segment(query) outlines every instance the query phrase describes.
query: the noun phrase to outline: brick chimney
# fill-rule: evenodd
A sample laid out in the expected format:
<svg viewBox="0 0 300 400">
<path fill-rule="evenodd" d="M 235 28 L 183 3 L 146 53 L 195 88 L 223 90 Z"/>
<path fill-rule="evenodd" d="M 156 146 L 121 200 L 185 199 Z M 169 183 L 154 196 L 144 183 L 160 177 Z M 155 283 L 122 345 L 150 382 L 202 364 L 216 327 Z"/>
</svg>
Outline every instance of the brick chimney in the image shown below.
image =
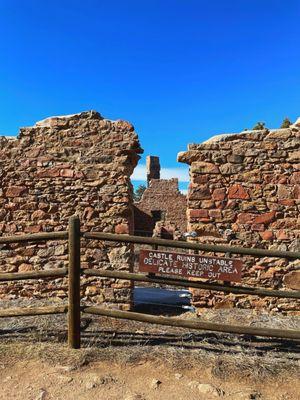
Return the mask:
<svg viewBox="0 0 300 400">
<path fill-rule="evenodd" d="M 146 160 L 147 178 L 147 184 L 149 188 L 149 186 L 151 179 L 160 179 L 160 166 L 159 157 L 155 156 L 147 156 Z"/>
</svg>

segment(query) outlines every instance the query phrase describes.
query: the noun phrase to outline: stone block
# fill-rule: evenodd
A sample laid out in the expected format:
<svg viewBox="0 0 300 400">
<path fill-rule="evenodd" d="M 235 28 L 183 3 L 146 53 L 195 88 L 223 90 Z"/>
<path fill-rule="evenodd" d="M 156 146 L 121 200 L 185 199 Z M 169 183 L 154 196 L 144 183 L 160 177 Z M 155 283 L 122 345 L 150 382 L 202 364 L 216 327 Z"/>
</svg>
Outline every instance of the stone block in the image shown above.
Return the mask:
<svg viewBox="0 0 300 400">
<path fill-rule="evenodd" d="M 23 264 L 19 265 L 18 270 L 18 272 L 26 272 L 34 270 L 33 266 L 31 264 L 21 263 Z"/>
<path fill-rule="evenodd" d="M 271 231 L 262 231 L 264 232 L 260 232 L 260 235 L 263 240 L 267 240 L 268 241 L 273 240 L 274 236 L 273 232 Z"/>
<path fill-rule="evenodd" d="M 279 184 L 278 187 L 277 194 L 279 199 L 289 199 L 293 198 L 292 192 L 293 188 L 291 185 L 289 185 Z"/>
<path fill-rule="evenodd" d="M 211 195 L 209 187 L 206 185 L 200 185 L 195 189 L 191 190 L 189 194 L 189 199 L 192 200 L 198 200 L 211 199 Z"/>
<path fill-rule="evenodd" d="M 28 192 L 28 188 L 25 186 L 10 186 L 6 191 L 6 197 L 12 198 L 21 196 Z"/>
<path fill-rule="evenodd" d="M 238 164 L 227 163 L 222 165 L 219 168 L 222 175 L 232 175 L 236 174 L 242 170 L 242 166 Z"/>
<path fill-rule="evenodd" d="M 283 281 L 286 287 L 290 289 L 300 290 L 300 270 L 296 270 L 298 271 L 292 271 L 285 275 L 283 279 Z"/>
<path fill-rule="evenodd" d="M 203 218 L 207 218 L 209 217 L 208 210 L 204 209 L 191 209 L 190 211 L 189 209 L 190 217 L 190 218 L 194 219 Z"/>
<path fill-rule="evenodd" d="M 296 171 L 298 172 L 294 172 L 291 176 L 290 180 L 291 184 L 300 184 L 300 172 Z"/>
<path fill-rule="evenodd" d="M 226 188 L 217 188 L 216 190 L 215 188 L 212 194 L 212 199 L 217 201 L 221 201 L 225 199 L 226 195 Z"/>
<path fill-rule="evenodd" d="M 251 230 L 256 231 L 264 231 L 265 228 L 263 224 L 255 223 L 251 225 Z"/>
<path fill-rule="evenodd" d="M 241 224 L 248 224 L 252 223 L 255 218 L 256 218 L 256 214 L 250 213 L 242 213 L 238 214 L 237 222 Z"/>
<path fill-rule="evenodd" d="M 245 188 L 240 184 L 235 184 L 231 186 L 230 185 L 228 192 L 228 198 L 231 199 L 241 199 L 246 200 L 244 199 L 249 199 L 250 197 L 246 188 Z"/>
<path fill-rule="evenodd" d="M 46 212 L 45 212 L 42 210 L 37 210 L 32 213 L 31 218 L 33 220 L 38 220 L 45 219 L 45 216 L 47 216 Z"/>
<path fill-rule="evenodd" d="M 28 225 L 30 226 L 26 226 L 24 230 L 26 234 L 27 233 L 37 233 L 42 231 L 42 226 L 40 225 Z"/>
<path fill-rule="evenodd" d="M 65 168 L 67 169 L 61 169 L 60 172 L 60 176 L 63 177 L 69 178 L 73 178 L 75 174 L 75 171 L 71 169 Z"/>
<path fill-rule="evenodd" d="M 212 163 L 206 162 L 194 162 L 191 167 L 191 171 L 192 173 L 205 174 L 219 174 L 219 167 L 216 165 Z"/>
<path fill-rule="evenodd" d="M 254 218 L 253 222 L 256 224 L 268 224 L 274 221 L 275 219 L 276 213 L 275 211 L 271 211 L 266 213 L 261 214 Z"/>
<path fill-rule="evenodd" d="M 237 154 L 231 154 L 227 156 L 227 162 L 230 163 L 239 164 L 243 163 L 244 156 Z"/>
<path fill-rule="evenodd" d="M 115 233 L 118 234 L 128 234 L 130 233 L 129 226 L 128 224 L 117 224 L 119 225 L 115 226 Z"/>
<path fill-rule="evenodd" d="M 291 162 L 299 162 L 300 160 L 300 150 L 299 150 L 289 153 L 288 161 Z"/>
<path fill-rule="evenodd" d="M 298 184 L 294 186 L 293 191 L 293 199 L 299 200 L 300 198 L 300 184 L 299 186 Z"/>
<path fill-rule="evenodd" d="M 217 221 L 221 221 L 222 219 L 222 211 L 218 209 L 213 209 L 208 211 L 209 217 L 212 218 Z"/>
<path fill-rule="evenodd" d="M 60 167 L 55 167 L 51 168 L 39 170 L 38 171 L 36 174 L 37 177 L 40 178 L 55 178 L 60 176 Z"/>
</svg>

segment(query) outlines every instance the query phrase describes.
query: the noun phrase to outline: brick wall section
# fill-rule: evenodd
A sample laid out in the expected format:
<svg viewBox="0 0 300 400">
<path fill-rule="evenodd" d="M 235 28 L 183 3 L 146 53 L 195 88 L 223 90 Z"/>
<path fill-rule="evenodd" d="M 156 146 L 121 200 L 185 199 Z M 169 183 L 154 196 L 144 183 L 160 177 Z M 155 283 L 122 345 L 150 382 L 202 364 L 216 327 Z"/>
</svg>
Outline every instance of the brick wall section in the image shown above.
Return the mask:
<svg viewBox="0 0 300 400">
<path fill-rule="evenodd" d="M 98 231 L 122 233 L 133 233 L 133 211 L 132 188 L 130 177 L 142 151 L 136 134 L 132 125 L 124 121 L 112 121 L 102 118 L 99 113 L 93 111 L 62 117 L 54 117 L 44 120 L 29 128 L 22 128 L 17 139 L 12 140 L 2 137 L 0 143 L 1 186 L 0 191 L 0 235 L 58 231 L 67 229 L 68 218 L 75 213 L 80 216 L 83 231 Z M 25 248 L 18 245 L 1 245 L 0 254 L 0 271 L 8 271 L 12 272 L 56 268 L 67 266 L 67 242 L 49 242 L 29 245 Z M 110 244 L 94 241 L 82 242 L 82 268 L 106 268 L 132 270 L 132 254 L 130 246 Z M 82 281 L 82 296 L 94 302 L 115 303 L 118 308 L 129 308 L 131 300 L 132 292 L 129 282 L 88 278 Z M 8 283 L 0 285 L 0 297 L 11 298 L 22 296 L 32 296 L 43 297 L 58 296 L 62 298 L 66 296 L 66 279 L 57 279 L 53 281 Z"/>
<path fill-rule="evenodd" d="M 254 131 L 216 137 L 200 145 L 190 145 L 187 152 L 179 153 L 178 160 L 190 165 L 190 184 L 188 194 L 188 229 L 198 232 L 200 240 L 210 243 L 217 242 L 250 247 L 296 251 L 300 251 L 300 120 L 287 129 Z M 251 259 L 244 256 L 243 284 L 283 289 L 300 289 L 300 281 L 299 260 L 292 262 L 282 259 Z M 280 310 L 293 313 L 299 313 L 299 302 L 288 299 L 276 299 L 216 294 L 205 291 L 194 291 L 194 302 L 197 307 L 232 307 L 236 305 L 240 307 L 256 307 L 275 311 Z"/>
<path fill-rule="evenodd" d="M 186 232 L 186 196 L 181 193 L 178 188 L 178 178 L 168 180 L 164 179 L 153 179 L 150 181 L 149 186 L 145 191 L 140 201 L 135 203 L 135 230 L 142 231 L 152 232 L 155 226 L 155 222 L 152 216 L 152 211 L 159 210 L 165 213 L 165 220 L 169 221 L 182 232 Z"/>
</svg>

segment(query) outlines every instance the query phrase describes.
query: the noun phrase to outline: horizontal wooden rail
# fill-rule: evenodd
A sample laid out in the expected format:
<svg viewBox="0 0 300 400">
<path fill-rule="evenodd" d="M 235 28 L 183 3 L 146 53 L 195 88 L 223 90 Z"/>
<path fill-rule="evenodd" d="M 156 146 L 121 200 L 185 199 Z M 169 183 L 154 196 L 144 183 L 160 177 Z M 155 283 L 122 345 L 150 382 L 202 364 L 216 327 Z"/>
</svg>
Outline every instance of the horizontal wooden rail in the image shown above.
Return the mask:
<svg viewBox="0 0 300 400">
<path fill-rule="evenodd" d="M 291 298 L 300 299 L 300 291 L 292 291 L 274 290 L 262 288 L 239 286 L 227 286 L 218 284 L 195 281 L 184 280 L 155 276 L 151 277 L 141 274 L 131 273 L 120 271 L 101 270 L 91 269 L 84 269 L 83 273 L 89 276 L 95 276 L 111 278 L 146 282 L 170 285 L 209 290 L 220 291 L 227 293 L 245 294 L 252 295 L 286 298 Z"/>
<path fill-rule="evenodd" d="M 68 270 L 65 268 L 61 268 L 59 269 L 46 270 L 36 271 L 21 272 L 15 273 L 0 273 L 0 282 L 7 281 L 23 280 L 34 279 L 41 279 L 46 278 L 61 277 L 65 276 L 68 274 Z"/>
<path fill-rule="evenodd" d="M 294 259 L 300 259 L 300 252 L 295 252 L 259 249 L 253 248 L 248 248 L 220 245 L 201 244 L 182 241 L 168 240 L 167 239 L 151 238 L 129 235 L 105 233 L 99 232 L 92 232 L 88 233 L 84 233 L 83 237 L 87 239 L 92 239 L 108 241 L 117 241 L 129 243 L 133 243 L 154 245 L 177 248 L 197 250 L 211 252 L 229 253 L 234 254 L 249 255 L 257 257 L 270 257 Z"/>
<path fill-rule="evenodd" d="M 133 312 L 114 310 L 107 309 L 91 306 L 93 307 L 83 307 L 82 311 L 86 313 L 111 317 L 115 318 L 126 319 L 155 324 L 172 326 L 193 329 L 215 331 L 229 333 L 271 337 L 291 339 L 296 339 L 300 340 L 300 331 L 254 327 L 239 326 L 224 324 L 220 324 L 202 321 L 195 321 L 166 317 L 156 316 Z"/>
<path fill-rule="evenodd" d="M 0 239 L 0 244 L 7 244 L 11 243 L 39 241 L 50 240 L 66 240 L 68 237 L 68 232 L 66 231 L 62 231 L 58 232 L 49 232 L 33 234 L 16 235 L 12 236 L 1 236 Z"/>
<path fill-rule="evenodd" d="M 15 243 L 37 242 L 51 240 L 56 241 L 69 239 L 69 268 L 11 273 L 0 273 L 0 282 L 32 279 L 55 278 L 69 275 L 69 305 L 65 305 L 1 309 L 0 318 L 43 315 L 68 313 L 68 339 L 70 348 L 80 348 L 80 311 L 87 313 L 156 324 L 174 326 L 183 328 L 231 333 L 294 339 L 300 340 L 300 331 L 290 330 L 240 326 L 225 324 L 219 324 L 198 320 L 187 320 L 143 314 L 132 312 L 105 309 L 100 307 L 80 307 L 80 237 L 87 239 L 142 244 L 151 245 L 154 249 L 158 246 L 199 251 L 248 255 L 256 257 L 268 257 L 294 259 L 300 259 L 300 252 L 294 252 L 237 247 L 219 245 L 203 244 L 192 242 L 168 240 L 164 239 L 96 232 L 80 232 L 79 218 L 75 215 L 69 219 L 69 231 L 47 232 L 32 234 L 24 234 L 0 237 L 0 245 Z M 149 276 L 119 271 L 85 269 L 81 271 L 86 275 L 145 282 L 196 288 L 231 293 L 300 299 L 300 291 L 289 291 L 250 287 L 223 285 L 219 284 L 155 276 Z"/>
<path fill-rule="evenodd" d="M 41 315 L 58 314 L 65 313 L 69 310 L 68 309 L 67 305 L 63 305 L 59 306 L 54 306 L 32 307 L 26 308 L 22 307 L 18 308 L 0 309 L 0 318 L 10 317 L 23 316 L 32 316 Z"/>
</svg>

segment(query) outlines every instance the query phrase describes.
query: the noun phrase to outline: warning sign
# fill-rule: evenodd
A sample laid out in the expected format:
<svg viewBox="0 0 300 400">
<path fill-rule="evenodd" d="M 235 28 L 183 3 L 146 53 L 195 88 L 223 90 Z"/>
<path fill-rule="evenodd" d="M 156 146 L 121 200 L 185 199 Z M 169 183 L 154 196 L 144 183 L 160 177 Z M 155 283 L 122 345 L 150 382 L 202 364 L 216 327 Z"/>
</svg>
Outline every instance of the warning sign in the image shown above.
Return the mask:
<svg viewBox="0 0 300 400">
<path fill-rule="evenodd" d="M 141 250 L 139 260 L 139 271 L 154 273 L 165 275 L 172 275 L 185 277 L 209 279 L 227 281 L 240 282 L 241 280 L 242 261 L 238 259 L 206 256 L 195 254 L 178 253 L 152 250 Z"/>
</svg>

